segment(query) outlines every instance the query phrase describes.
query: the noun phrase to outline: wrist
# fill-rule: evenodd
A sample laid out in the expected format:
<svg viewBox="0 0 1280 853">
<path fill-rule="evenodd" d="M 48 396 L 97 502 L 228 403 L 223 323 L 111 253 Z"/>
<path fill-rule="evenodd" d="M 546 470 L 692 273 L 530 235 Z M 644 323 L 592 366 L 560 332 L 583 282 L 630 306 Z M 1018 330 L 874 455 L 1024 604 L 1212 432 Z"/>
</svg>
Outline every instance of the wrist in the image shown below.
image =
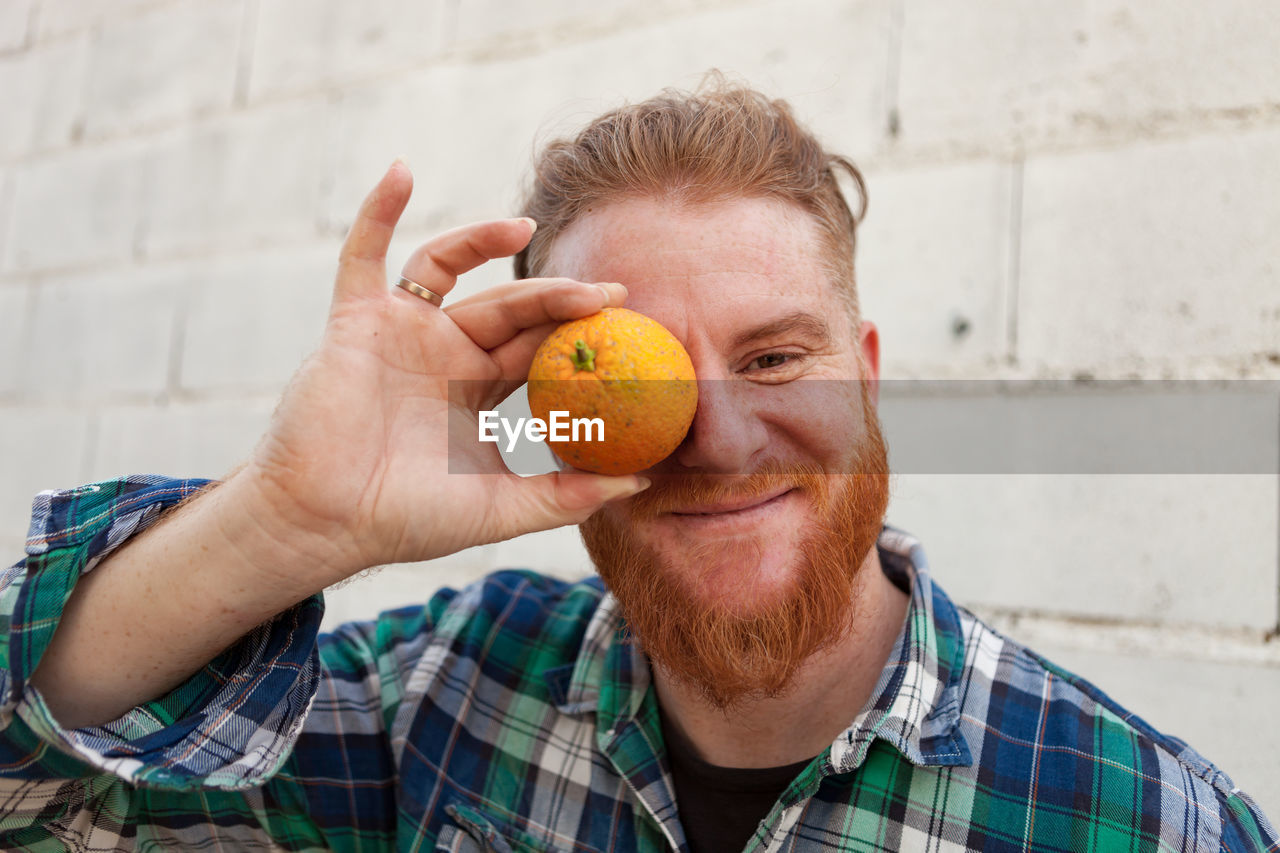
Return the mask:
<svg viewBox="0 0 1280 853">
<path fill-rule="evenodd" d="M 225 590 L 238 581 L 246 590 L 250 584 L 271 615 L 369 567 L 359 557 L 351 536 L 337 524 L 312 517 L 251 465 L 239 469 L 202 502 L 209 530 L 219 540 L 215 546 L 236 555 L 234 575 L 218 586 Z"/>
</svg>

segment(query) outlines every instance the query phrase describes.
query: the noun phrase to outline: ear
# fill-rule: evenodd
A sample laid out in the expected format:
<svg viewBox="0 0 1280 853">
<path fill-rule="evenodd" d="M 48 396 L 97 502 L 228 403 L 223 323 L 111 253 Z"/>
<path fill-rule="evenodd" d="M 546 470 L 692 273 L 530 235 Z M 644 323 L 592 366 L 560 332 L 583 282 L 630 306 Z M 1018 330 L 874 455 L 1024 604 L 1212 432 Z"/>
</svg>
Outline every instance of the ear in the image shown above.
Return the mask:
<svg viewBox="0 0 1280 853">
<path fill-rule="evenodd" d="M 859 352 L 864 374 L 861 378 L 868 382 L 871 399 L 878 405 L 878 391 L 880 371 L 880 350 L 878 330 L 874 322 L 863 320 L 859 328 Z"/>
</svg>

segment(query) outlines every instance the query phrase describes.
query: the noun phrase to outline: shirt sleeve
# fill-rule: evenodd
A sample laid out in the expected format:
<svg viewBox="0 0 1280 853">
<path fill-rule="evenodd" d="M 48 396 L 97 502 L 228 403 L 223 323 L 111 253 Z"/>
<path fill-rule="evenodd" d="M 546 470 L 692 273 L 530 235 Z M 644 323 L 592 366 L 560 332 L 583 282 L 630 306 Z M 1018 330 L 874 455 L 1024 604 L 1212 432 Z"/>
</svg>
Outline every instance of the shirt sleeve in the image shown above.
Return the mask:
<svg viewBox="0 0 1280 853">
<path fill-rule="evenodd" d="M 210 485 L 207 481 L 140 476 L 37 496 L 25 558 L 0 576 L 0 847 L 6 850 L 131 849 L 136 845 L 199 850 L 216 840 L 230 849 L 379 849 L 393 837 L 395 772 L 383 723 L 397 703 L 396 660 L 405 643 L 395 641 L 401 630 L 418 631 L 427 620 L 426 607 L 388 622 L 349 627 L 325 641 L 325 663 L 317 639 L 324 604 L 319 594 L 257 628 L 174 690 L 102 726 L 67 731 L 57 723 L 29 679 L 49 643 L 75 583 L 129 537 L 151 525 L 166 510 Z M 309 730 L 303 729 L 313 705 L 320 707 Z"/>
<path fill-rule="evenodd" d="M 1260 853 L 1277 853 L 1280 849 L 1280 835 L 1254 800 L 1241 790 L 1235 788 L 1225 800 L 1222 810 L 1223 829 L 1219 849 L 1225 853 L 1235 853 L 1239 851 L 1256 851 Z"/>
</svg>

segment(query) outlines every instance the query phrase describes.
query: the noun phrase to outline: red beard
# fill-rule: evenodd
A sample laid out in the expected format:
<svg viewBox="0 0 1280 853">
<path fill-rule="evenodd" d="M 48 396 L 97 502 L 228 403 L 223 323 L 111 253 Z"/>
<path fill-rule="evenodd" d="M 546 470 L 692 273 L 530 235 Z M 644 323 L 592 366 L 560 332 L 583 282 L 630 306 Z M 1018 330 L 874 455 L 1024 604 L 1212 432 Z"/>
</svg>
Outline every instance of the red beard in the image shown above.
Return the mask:
<svg viewBox="0 0 1280 853">
<path fill-rule="evenodd" d="M 889 478 L 887 456 L 875 411 L 863 389 L 864 435 L 847 472 L 827 473 L 815 466 L 798 468 L 772 464 L 744 476 L 653 475 L 653 486 L 630 500 L 623 519 L 618 511 L 598 511 L 581 526 L 584 543 L 607 586 L 617 598 L 629 627 L 648 656 L 677 682 L 697 689 L 708 703 L 723 710 L 749 697 L 774 697 L 783 694 L 804 662 L 848 634 L 856 609 L 854 590 L 860 567 L 879 536 L 888 502 Z M 783 589 L 765 597 L 765 602 L 748 610 L 710 594 L 695 572 L 676 571 L 636 537 L 632 526 L 679 507 L 764 496 L 790 485 L 811 502 L 812 531 L 800 545 L 797 567 Z M 678 558 L 686 567 L 702 565 L 712 556 L 723 562 L 727 551 L 741 556 L 741 584 L 751 584 L 756 551 L 754 539 L 718 540 L 688 547 Z"/>
</svg>

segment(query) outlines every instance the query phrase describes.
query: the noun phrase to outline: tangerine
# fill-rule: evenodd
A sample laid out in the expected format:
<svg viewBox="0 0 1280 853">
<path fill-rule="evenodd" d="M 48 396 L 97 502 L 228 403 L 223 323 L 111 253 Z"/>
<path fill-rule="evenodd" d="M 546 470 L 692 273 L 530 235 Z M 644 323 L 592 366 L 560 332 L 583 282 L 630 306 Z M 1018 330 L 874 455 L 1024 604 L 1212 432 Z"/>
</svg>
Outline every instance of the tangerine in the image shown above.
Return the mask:
<svg viewBox="0 0 1280 853">
<path fill-rule="evenodd" d="M 623 308 L 605 308 L 595 314 L 560 325 L 536 350 L 529 373 L 528 396 L 531 413 L 549 424 L 551 411 L 567 411 L 570 418 L 600 419 L 603 423 L 603 437 L 589 429 L 571 437 L 577 440 L 548 441 L 553 452 L 568 464 L 587 471 L 615 475 L 639 472 L 659 462 L 677 449 L 690 428 L 697 405 L 697 389 L 692 361 L 681 343 L 665 327 L 643 314 Z"/>
</svg>

